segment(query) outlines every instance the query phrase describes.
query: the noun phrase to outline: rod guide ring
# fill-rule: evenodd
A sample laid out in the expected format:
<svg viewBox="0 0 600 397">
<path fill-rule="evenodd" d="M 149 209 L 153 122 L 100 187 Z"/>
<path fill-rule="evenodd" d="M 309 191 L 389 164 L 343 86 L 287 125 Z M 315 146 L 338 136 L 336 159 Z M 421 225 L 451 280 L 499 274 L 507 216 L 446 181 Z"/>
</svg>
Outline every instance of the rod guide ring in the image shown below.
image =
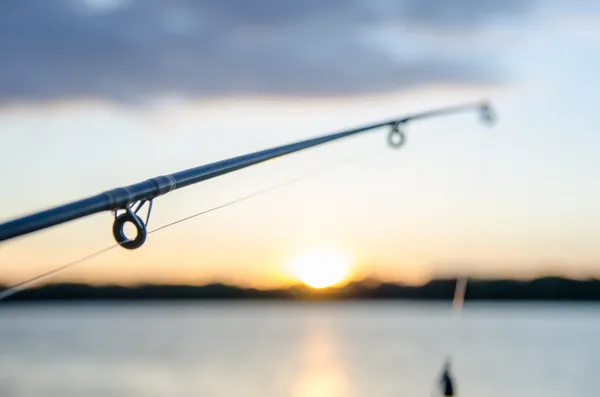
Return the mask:
<svg viewBox="0 0 600 397">
<path fill-rule="evenodd" d="M 141 247 L 145 242 L 147 235 L 146 225 L 138 215 L 133 212 L 128 208 L 125 212 L 115 217 L 112 229 L 114 238 L 121 247 L 132 250 Z M 124 232 L 124 227 L 128 222 L 134 225 L 136 229 L 136 235 L 134 239 L 129 239 Z"/>
<path fill-rule="evenodd" d="M 397 123 L 392 124 L 392 128 L 388 134 L 387 141 L 390 147 L 397 149 L 404 145 L 406 141 L 406 136 L 402 130 L 401 132 L 400 125 L 401 123 L 395 122 Z"/>
</svg>

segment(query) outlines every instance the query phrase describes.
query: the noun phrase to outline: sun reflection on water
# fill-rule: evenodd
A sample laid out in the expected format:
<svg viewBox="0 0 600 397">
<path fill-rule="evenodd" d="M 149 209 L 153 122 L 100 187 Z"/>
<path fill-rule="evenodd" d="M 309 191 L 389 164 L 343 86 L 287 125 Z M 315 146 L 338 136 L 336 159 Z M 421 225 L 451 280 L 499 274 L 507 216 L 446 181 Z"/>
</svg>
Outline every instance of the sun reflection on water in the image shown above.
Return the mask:
<svg viewBox="0 0 600 397">
<path fill-rule="evenodd" d="M 305 343 L 303 362 L 301 370 L 297 378 L 292 385 L 291 397 L 352 397 L 350 390 L 347 373 L 337 353 L 330 325 L 320 320 L 311 330 Z"/>
</svg>

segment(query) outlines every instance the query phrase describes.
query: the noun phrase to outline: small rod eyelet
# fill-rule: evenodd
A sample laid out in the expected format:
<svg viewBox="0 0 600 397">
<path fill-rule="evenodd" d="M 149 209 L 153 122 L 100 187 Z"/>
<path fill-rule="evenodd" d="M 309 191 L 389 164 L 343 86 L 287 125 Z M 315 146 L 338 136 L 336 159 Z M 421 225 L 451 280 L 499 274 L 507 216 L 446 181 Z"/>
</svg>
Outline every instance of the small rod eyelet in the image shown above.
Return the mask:
<svg viewBox="0 0 600 397">
<path fill-rule="evenodd" d="M 480 120 L 484 123 L 489 125 L 493 125 L 494 124 L 496 120 L 496 116 L 494 111 L 490 105 L 488 104 L 482 104 L 480 107 Z"/>
<path fill-rule="evenodd" d="M 129 249 L 136 249 L 143 245 L 146 239 L 147 235 L 146 225 L 144 223 L 138 216 L 129 209 L 127 209 L 126 212 L 116 217 L 113 224 L 113 235 L 118 244 L 124 248 Z M 124 227 L 127 222 L 131 222 L 136 228 L 136 237 L 133 239 L 129 239 L 125 234 Z"/>
<path fill-rule="evenodd" d="M 387 141 L 390 147 L 397 149 L 404 145 L 406 141 L 406 135 L 401 131 L 399 127 L 399 123 L 394 123 L 387 137 Z"/>
</svg>

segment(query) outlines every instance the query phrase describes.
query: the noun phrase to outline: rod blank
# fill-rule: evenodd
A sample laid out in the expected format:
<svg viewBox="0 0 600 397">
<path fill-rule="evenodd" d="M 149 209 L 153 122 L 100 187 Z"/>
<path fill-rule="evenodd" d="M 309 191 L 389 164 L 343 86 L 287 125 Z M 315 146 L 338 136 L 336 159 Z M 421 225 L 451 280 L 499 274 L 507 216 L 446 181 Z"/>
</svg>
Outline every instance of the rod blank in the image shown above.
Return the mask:
<svg viewBox="0 0 600 397">
<path fill-rule="evenodd" d="M 139 235 L 134 240 L 120 239 L 115 230 L 115 238 L 124 248 L 138 248 L 146 238 L 138 238 L 141 233 L 146 234 L 145 225 L 131 208 L 133 204 L 140 203 L 138 210 L 145 201 L 151 201 L 155 198 L 166 193 L 251 166 L 272 159 L 351 136 L 388 126 L 393 128 L 390 134 L 402 134 L 398 129 L 399 125 L 415 120 L 467 111 L 480 110 L 483 120 L 489 122 L 493 121 L 493 112 L 486 102 L 443 108 L 410 115 L 400 118 L 297 142 L 248 154 L 149 179 L 129 186 L 113 189 L 87 198 L 25 216 L 0 224 L 0 241 L 4 241 L 104 211 L 126 210 L 114 220 L 122 225 L 128 221 L 135 224 Z M 141 241 L 138 245 L 135 241 Z"/>
</svg>

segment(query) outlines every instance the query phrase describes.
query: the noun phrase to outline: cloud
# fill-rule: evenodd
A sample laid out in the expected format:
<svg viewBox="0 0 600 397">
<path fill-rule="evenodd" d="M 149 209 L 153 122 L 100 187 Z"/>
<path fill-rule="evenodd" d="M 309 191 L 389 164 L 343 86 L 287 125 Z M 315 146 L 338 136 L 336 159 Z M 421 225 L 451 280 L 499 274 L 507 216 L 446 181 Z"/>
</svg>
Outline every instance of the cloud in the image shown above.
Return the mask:
<svg viewBox="0 0 600 397">
<path fill-rule="evenodd" d="M 508 0 L 315 0 L 290 1 L 274 0 L 51 0 L 2 0 L 0 4 L 0 103 L 12 101 L 37 101 L 94 97 L 117 101 L 171 95 L 199 98 L 233 95 L 270 95 L 311 96 L 356 94 L 394 90 L 435 82 L 474 84 L 497 82 L 503 74 L 493 66 L 493 58 L 475 50 L 447 51 L 447 35 L 458 30 L 476 36 L 479 28 L 498 17 L 527 11 L 526 1 Z"/>
</svg>

